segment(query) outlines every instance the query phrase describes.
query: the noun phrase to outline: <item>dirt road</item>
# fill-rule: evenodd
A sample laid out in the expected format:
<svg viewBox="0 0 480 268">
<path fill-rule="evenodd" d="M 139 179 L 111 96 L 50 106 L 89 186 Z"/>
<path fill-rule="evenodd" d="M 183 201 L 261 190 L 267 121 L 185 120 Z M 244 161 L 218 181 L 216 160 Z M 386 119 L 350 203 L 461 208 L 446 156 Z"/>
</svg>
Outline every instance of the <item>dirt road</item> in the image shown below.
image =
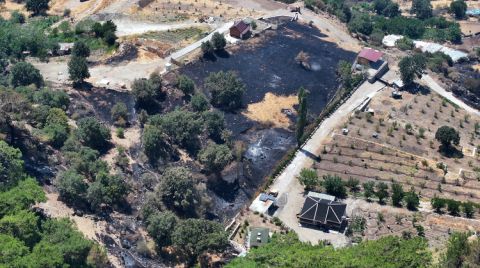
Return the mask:
<svg viewBox="0 0 480 268">
<path fill-rule="evenodd" d="M 428 75 L 423 75 L 421 79 L 421 81 L 425 83 L 428 87 L 447 99 L 465 110 L 470 113 L 475 114 L 480 116 L 480 111 L 476 109 L 471 107 L 458 98 L 454 96 L 452 92 L 448 92 L 443 88 Z"/>
<path fill-rule="evenodd" d="M 307 241 L 315 243 L 322 239 L 329 239 L 335 247 L 346 246 L 347 240 L 342 234 L 327 233 L 317 230 L 306 228 L 299 226 L 296 216 L 300 211 L 304 201 L 303 188 L 296 179 L 302 168 L 310 167 L 313 163 L 312 155 L 319 155 L 323 147 L 323 143 L 336 127 L 348 117 L 356 107 L 357 107 L 367 98 L 372 98 L 377 92 L 385 87 L 382 83 L 378 82 L 371 84 L 365 81 L 357 90 L 338 110 L 323 122 L 315 132 L 312 137 L 298 152 L 290 164 L 277 178 L 270 188 L 278 190 L 279 196 L 286 195 L 287 201 L 283 208 L 279 208 L 275 216 L 279 217 L 288 227 L 294 230 L 302 241 Z"/>
</svg>

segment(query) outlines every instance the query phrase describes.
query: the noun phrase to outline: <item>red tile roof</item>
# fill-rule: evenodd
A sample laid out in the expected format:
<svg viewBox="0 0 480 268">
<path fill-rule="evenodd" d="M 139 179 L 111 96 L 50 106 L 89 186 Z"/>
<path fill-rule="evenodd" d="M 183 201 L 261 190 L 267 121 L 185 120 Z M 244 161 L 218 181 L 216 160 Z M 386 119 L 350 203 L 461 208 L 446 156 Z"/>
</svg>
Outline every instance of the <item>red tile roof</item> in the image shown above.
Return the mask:
<svg viewBox="0 0 480 268">
<path fill-rule="evenodd" d="M 236 28 L 240 33 L 244 33 L 249 29 L 249 25 L 247 24 L 242 20 L 236 22 L 235 23 L 232 27 L 232 28 Z"/>
<path fill-rule="evenodd" d="M 367 59 L 368 60 L 372 62 L 375 62 L 382 58 L 383 54 L 382 52 L 369 48 L 365 48 L 359 53 L 358 57 Z"/>
</svg>

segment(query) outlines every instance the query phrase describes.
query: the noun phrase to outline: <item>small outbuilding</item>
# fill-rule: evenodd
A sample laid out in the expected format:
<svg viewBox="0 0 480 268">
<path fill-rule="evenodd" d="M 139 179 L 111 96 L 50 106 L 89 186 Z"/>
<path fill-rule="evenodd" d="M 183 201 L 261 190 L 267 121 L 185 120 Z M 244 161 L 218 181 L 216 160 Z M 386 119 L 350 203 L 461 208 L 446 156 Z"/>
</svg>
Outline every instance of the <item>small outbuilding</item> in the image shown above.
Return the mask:
<svg viewBox="0 0 480 268">
<path fill-rule="evenodd" d="M 346 211 L 346 204 L 336 201 L 332 200 L 324 199 L 310 195 L 308 195 L 305 200 L 304 204 L 301 211 L 297 216 L 301 224 L 311 225 L 323 228 L 328 229 L 340 230 L 346 227 L 347 222 Z"/>
<path fill-rule="evenodd" d="M 357 60 L 358 63 L 364 65 L 370 65 L 376 63 L 381 60 L 383 56 L 383 52 L 370 48 L 363 48 L 358 55 Z"/>
<path fill-rule="evenodd" d="M 242 20 L 235 22 L 233 26 L 230 29 L 230 36 L 240 39 L 242 39 L 246 37 L 250 34 L 251 30 L 251 25 L 247 23 Z"/>
<path fill-rule="evenodd" d="M 383 59 L 383 52 L 370 48 L 365 48 L 360 51 L 357 57 L 355 65 L 360 65 L 364 67 L 363 69 L 366 69 L 368 80 L 371 83 L 375 82 L 375 80 L 381 78 L 389 69 L 387 61 Z"/>
<path fill-rule="evenodd" d="M 58 43 L 59 47 L 58 52 L 59 55 L 66 55 L 70 54 L 74 46 L 74 43 Z"/>
</svg>

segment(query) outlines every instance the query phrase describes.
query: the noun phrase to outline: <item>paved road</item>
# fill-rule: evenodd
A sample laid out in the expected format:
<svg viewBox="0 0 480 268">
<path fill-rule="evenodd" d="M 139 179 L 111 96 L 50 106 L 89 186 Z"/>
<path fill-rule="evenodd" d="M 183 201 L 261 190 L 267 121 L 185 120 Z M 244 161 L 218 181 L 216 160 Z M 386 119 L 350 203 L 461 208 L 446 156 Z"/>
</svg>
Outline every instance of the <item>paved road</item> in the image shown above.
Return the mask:
<svg viewBox="0 0 480 268">
<path fill-rule="evenodd" d="M 443 88 L 428 75 L 423 75 L 421 79 L 428 87 L 436 92 L 440 95 L 446 98 L 457 105 L 465 110 L 470 113 L 475 114 L 480 116 L 480 111 L 476 109 L 471 107 L 463 102 L 463 101 L 456 97 L 455 97 L 453 93 L 447 91 Z"/>
<path fill-rule="evenodd" d="M 347 119 L 354 109 L 360 105 L 367 98 L 371 98 L 380 90 L 386 86 L 379 82 L 372 84 L 366 82 L 357 89 L 357 90 L 338 110 L 323 122 L 315 132 L 312 137 L 299 151 L 291 163 L 277 178 L 270 188 L 278 190 L 280 196 L 284 194 L 288 196 L 287 201 L 284 207 L 279 209 L 276 215 L 290 228 L 294 230 L 302 241 L 307 241 L 315 243 L 322 239 L 327 239 L 331 241 L 334 246 L 344 246 L 348 240 L 342 235 L 338 234 L 326 233 L 312 229 L 300 227 L 296 218 L 296 214 L 300 212 L 302 206 L 304 201 L 303 192 L 303 188 L 296 179 L 302 168 L 309 167 L 313 164 L 312 155 L 320 155 L 324 142 L 336 127 Z"/>
<path fill-rule="evenodd" d="M 171 59 L 178 59 L 188 54 L 201 46 L 202 42 L 209 41 L 212 37 L 215 32 L 220 32 L 218 33 L 223 34 L 228 31 L 231 26 L 232 26 L 234 22 L 228 22 L 223 25 L 211 33 L 207 36 L 196 42 L 187 46 L 187 47 L 181 49 L 173 53 L 167 58 L 166 59 L 167 63 Z"/>
</svg>

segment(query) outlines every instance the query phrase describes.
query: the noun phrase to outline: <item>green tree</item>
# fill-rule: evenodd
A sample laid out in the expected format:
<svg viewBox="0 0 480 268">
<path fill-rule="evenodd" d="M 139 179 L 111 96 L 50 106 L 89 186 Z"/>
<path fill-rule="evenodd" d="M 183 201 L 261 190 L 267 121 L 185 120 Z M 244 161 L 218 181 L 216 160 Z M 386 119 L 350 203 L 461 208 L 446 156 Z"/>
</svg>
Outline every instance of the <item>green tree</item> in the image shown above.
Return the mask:
<svg viewBox="0 0 480 268">
<path fill-rule="evenodd" d="M 419 202 L 419 198 L 415 191 L 413 187 L 412 187 L 410 191 L 406 193 L 405 194 L 404 200 L 406 204 L 407 209 L 414 211 L 417 210 L 418 207 L 420 203 Z"/>
<path fill-rule="evenodd" d="M 234 111 L 242 106 L 242 101 L 243 95 L 245 91 L 245 86 L 241 80 L 231 71 L 224 72 L 220 71 L 215 73 L 211 73 L 205 80 L 205 86 L 210 92 L 212 97 L 211 101 L 214 106 L 219 107 L 228 111 Z"/>
<path fill-rule="evenodd" d="M 147 222 L 147 230 L 149 234 L 155 241 L 158 247 L 171 246 L 172 242 L 171 238 L 175 227 L 178 223 L 178 221 L 174 213 L 170 211 L 163 212 L 158 212 L 148 217 Z"/>
<path fill-rule="evenodd" d="M 0 216 L 3 216 L 7 214 L 11 214 L 19 212 L 19 211 L 28 209 L 34 204 L 38 202 L 46 202 L 45 194 L 43 190 L 34 179 L 28 178 L 18 182 L 18 185 L 4 192 L 0 191 Z"/>
<path fill-rule="evenodd" d="M 21 24 L 25 23 L 25 16 L 24 14 L 19 12 L 20 11 L 14 10 L 16 11 L 11 12 L 10 21 L 14 23 L 18 23 Z"/>
<path fill-rule="evenodd" d="M 368 14 L 360 13 L 356 13 L 353 17 L 348 24 L 348 28 L 350 32 L 363 34 L 365 35 L 369 35 L 371 34 L 373 29 L 373 25 L 370 17 Z"/>
<path fill-rule="evenodd" d="M 395 42 L 396 47 L 397 47 L 401 50 L 405 51 L 408 50 L 412 50 L 414 46 L 414 45 L 413 41 L 409 38 L 407 37 L 403 37 Z"/>
<path fill-rule="evenodd" d="M 312 169 L 303 168 L 297 178 L 299 180 L 300 184 L 304 186 L 306 191 L 314 189 L 314 188 L 320 184 L 319 180 L 318 175 L 316 171 Z"/>
<path fill-rule="evenodd" d="M 85 178 L 74 170 L 70 169 L 66 171 L 59 174 L 55 182 L 56 187 L 59 192 L 61 198 L 69 203 L 77 202 L 81 202 L 85 197 L 88 188 L 88 184 L 85 182 Z"/>
<path fill-rule="evenodd" d="M 78 120 L 78 128 L 76 131 L 76 135 L 83 144 L 97 150 L 101 151 L 105 150 L 109 147 L 110 143 L 111 135 L 110 130 L 101 123 L 94 117 L 86 117 Z"/>
<path fill-rule="evenodd" d="M 67 264 L 71 267 L 85 267 L 86 260 L 93 243 L 84 237 L 74 226 L 72 221 L 64 218 L 65 219 L 49 219 L 42 223 L 42 240 L 34 248 L 32 254 L 39 257 L 45 255 L 54 259 L 57 253 L 53 252 L 58 252 L 63 259 L 63 262 Z M 52 253 L 51 257 L 48 250 L 44 251 L 43 252 L 44 246 L 49 247 L 53 246 Z M 61 267 L 64 266 L 50 266 L 33 266 L 36 267 Z"/>
<path fill-rule="evenodd" d="M 27 10 L 33 13 L 34 17 L 36 15 L 41 15 L 46 13 L 46 12 L 49 8 L 49 0 L 26 0 L 25 5 Z"/>
<path fill-rule="evenodd" d="M 5 190 L 15 185 L 20 180 L 24 178 L 24 163 L 22 159 L 22 154 L 20 150 L 10 146 L 4 141 L 0 140 L 0 190 Z"/>
<path fill-rule="evenodd" d="M 219 32 L 215 32 L 212 37 L 212 38 L 211 42 L 215 50 L 223 50 L 225 47 L 227 43 L 225 37 L 221 34 Z"/>
<path fill-rule="evenodd" d="M 90 76 L 86 59 L 84 57 L 72 56 L 69 62 L 68 61 L 68 65 L 69 79 L 73 81 L 74 85 L 77 85 L 83 83 L 84 79 L 89 78 Z"/>
<path fill-rule="evenodd" d="M 463 19 L 466 17 L 467 5 L 463 0 L 455 0 L 450 3 L 450 12 L 454 15 L 456 19 Z"/>
<path fill-rule="evenodd" d="M 410 11 L 411 13 L 416 15 L 416 17 L 423 20 L 432 17 L 432 6 L 430 2 L 430 0 L 413 0 L 412 3 L 412 7 Z"/>
<path fill-rule="evenodd" d="M 389 197 L 388 186 L 387 184 L 383 182 L 380 182 L 376 184 L 376 189 L 375 194 L 379 200 L 379 203 L 384 203 L 384 200 Z"/>
<path fill-rule="evenodd" d="M 183 213 L 187 213 L 192 211 L 197 200 L 196 191 L 191 173 L 188 169 L 180 167 L 175 167 L 171 168 L 167 168 L 162 176 L 162 180 L 156 190 L 157 194 L 167 207 L 174 209 Z"/>
<path fill-rule="evenodd" d="M 204 56 L 211 56 L 213 54 L 214 50 L 214 48 L 211 42 L 210 41 L 206 41 L 201 43 L 201 49 L 203 53 Z"/>
<path fill-rule="evenodd" d="M 323 183 L 322 183 L 327 193 L 342 199 L 347 197 L 347 194 L 345 186 L 343 182 L 339 176 L 335 175 L 324 175 L 323 178 Z"/>
<path fill-rule="evenodd" d="M 190 151 L 194 151 L 197 149 L 199 142 L 198 137 L 203 129 L 201 121 L 195 113 L 178 109 L 173 111 L 166 114 L 160 115 L 156 115 L 151 118 L 151 124 L 157 126 L 166 134 L 176 143 L 182 146 Z"/>
<path fill-rule="evenodd" d="M 460 210 L 460 202 L 455 200 L 447 200 L 447 209 L 450 215 L 455 216 L 457 216 L 459 214 Z"/>
<path fill-rule="evenodd" d="M 83 146 L 81 144 L 73 145 L 77 151 L 66 151 L 65 154 L 72 169 L 88 178 L 89 180 L 93 180 L 99 172 L 108 172 L 108 164 L 104 161 L 100 159 L 100 153 L 96 150 L 89 147 Z M 68 139 L 63 148 L 64 152 L 69 145 Z"/>
<path fill-rule="evenodd" d="M 192 96 L 190 104 L 194 112 L 201 112 L 205 111 L 209 109 L 209 104 L 207 99 L 204 94 L 200 93 L 197 93 Z"/>
<path fill-rule="evenodd" d="M 43 83 L 43 78 L 39 70 L 35 68 L 32 64 L 25 62 L 19 62 L 12 66 L 11 73 L 11 83 L 13 87 L 22 86 L 27 86 L 31 84 L 35 84 L 38 87 L 42 86 L 44 82 Z"/>
<path fill-rule="evenodd" d="M 466 217 L 469 218 L 473 218 L 475 211 L 474 206 L 471 201 L 466 201 L 468 202 L 463 203 L 463 212 L 464 212 Z"/>
<path fill-rule="evenodd" d="M 401 207 L 402 205 L 401 203 L 403 199 L 405 194 L 403 188 L 400 184 L 396 183 L 392 183 L 394 184 L 391 184 L 392 194 L 392 204 L 397 207 Z"/>
<path fill-rule="evenodd" d="M 248 254 L 242 258 L 237 258 L 227 265 L 226 268 L 239 267 L 353 267 L 365 268 L 374 267 L 385 267 L 387 263 L 391 268 L 410 267 L 429 267 L 432 259 L 431 254 L 428 248 L 427 240 L 421 237 L 416 237 L 409 239 L 404 239 L 394 236 L 389 236 L 383 237 L 377 240 L 366 241 L 355 246 L 345 247 L 337 249 L 322 244 L 316 245 L 299 241 L 297 236 L 293 231 L 286 234 L 274 234 L 270 242 L 260 247 L 250 250 Z"/>
<path fill-rule="evenodd" d="M 304 130 L 306 126 L 307 122 L 307 114 L 308 110 L 307 105 L 307 95 L 306 90 L 302 87 L 301 87 L 298 92 L 298 100 L 299 104 L 297 120 L 296 135 L 297 142 L 297 146 L 300 147 L 303 141 Z"/>
<path fill-rule="evenodd" d="M 220 141 L 222 132 L 225 128 L 225 122 L 223 113 L 216 111 L 208 111 L 201 114 L 204 121 L 205 128 L 207 132 L 212 139 L 216 141 Z"/>
<path fill-rule="evenodd" d="M 435 135 L 435 139 L 439 141 L 442 145 L 446 149 L 450 148 L 452 143 L 456 145 L 458 145 L 460 141 L 460 137 L 458 132 L 453 128 L 448 126 L 443 126 L 439 128 L 438 128 Z"/>
<path fill-rule="evenodd" d="M 7 234 L 15 237 L 24 242 L 26 246 L 33 247 L 40 239 L 40 231 L 38 227 L 39 223 L 39 217 L 32 212 L 23 210 L 18 212 L 14 214 L 4 216 L 0 220 L 0 229 L 3 234 Z"/>
<path fill-rule="evenodd" d="M 420 54 L 417 54 L 413 56 L 407 56 L 402 59 L 399 64 L 399 66 L 401 78 L 403 82 L 406 86 L 410 86 L 414 81 L 415 77 L 421 77 L 423 70 L 425 70 L 426 64 L 426 60 L 424 56 Z"/>
<path fill-rule="evenodd" d="M 195 87 L 194 81 L 187 76 L 185 75 L 179 75 L 177 79 L 177 87 L 186 95 L 190 95 L 194 93 Z"/>
<path fill-rule="evenodd" d="M 52 108 L 59 108 L 63 110 L 67 110 L 69 106 L 70 102 L 69 95 L 63 91 L 56 90 L 52 90 L 47 88 L 43 88 L 34 92 L 32 97 L 34 102 L 40 104 L 51 107 Z"/>
<path fill-rule="evenodd" d="M 68 118 L 64 111 L 58 108 L 51 108 L 46 119 L 45 126 L 43 130 L 48 136 L 50 141 L 54 147 L 59 148 L 62 146 L 67 139 L 69 135 L 69 131 Z"/>
<path fill-rule="evenodd" d="M 125 103 L 123 102 L 118 102 L 112 107 L 110 111 L 112 119 L 118 127 L 119 126 L 124 127 L 127 125 L 128 121 L 128 109 Z"/>
<path fill-rule="evenodd" d="M 440 198 L 436 197 L 435 197 L 431 199 L 431 203 L 432 207 L 437 213 L 441 213 L 441 211 L 445 206 L 446 204 L 445 199 Z"/>
<path fill-rule="evenodd" d="M 231 151 L 228 146 L 223 144 L 222 145 L 211 143 L 199 152 L 198 157 L 200 162 L 205 168 L 211 172 L 220 172 L 233 160 L 233 156 Z"/>
<path fill-rule="evenodd" d="M 0 234 L 0 250 L 1 254 L 0 261 L 0 265 L 4 267 L 12 266 L 16 266 L 21 261 L 22 257 L 26 256 L 29 252 L 29 248 L 25 246 L 24 242 L 11 235 L 4 234 Z"/>
<path fill-rule="evenodd" d="M 447 243 L 447 250 L 441 257 L 440 263 L 440 267 L 452 268 L 461 267 L 465 267 L 464 265 L 465 257 L 469 254 L 470 246 L 468 240 L 468 233 L 464 233 L 454 232 L 450 237 Z"/>
<path fill-rule="evenodd" d="M 362 186 L 364 191 L 364 195 L 367 200 L 368 200 L 373 196 L 375 195 L 375 191 L 374 186 L 375 188 L 375 183 L 373 181 L 369 181 L 362 184 Z"/>
<path fill-rule="evenodd" d="M 360 181 L 358 179 L 351 177 L 350 177 L 345 184 L 345 186 L 349 188 L 352 193 L 355 193 L 359 191 Z"/>
<path fill-rule="evenodd" d="M 167 157 L 171 149 L 168 143 L 168 138 L 158 127 L 154 126 L 147 126 L 144 130 L 143 136 L 144 150 L 145 155 L 148 157 L 151 163 L 155 163 L 162 157 Z"/>
<path fill-rule="evenodd" d="M 81 57 L 86 58 L 90 56 L 90 50 L 88 46 L 82 41 L 76 41 L 73 46 L 71 54 L 75 57 Z"/>
<path fill-rule="evenodd" d="M 157 100 L 158 100 L 162 93 L 162 79 L 157 73 L 153 73 L 149 79 L 141 78 L 143 79 L 134 79 L 132 86 L 132 94 L 134 95 L 137 105 L 142 108 L 147 109 L 155 105 Z"/>
<path fill-rule="evenodd" d="M 228 241 L 227 234 L 224 230 L 223 225 L 215 222 L 202 219 L 188 219 L 178 223 L 172 235 L 172 239 L 173 245 L 189 257 L 191 261 L 204 252 L 220 252 L 227 248 L 229 244 Z"/>
<path fill-rule="evenodd" d="M 120 176 L 116 175 L 111 175 L 105 172 L 100 172 L 96 177 L 94 182 L 89 186 L 87 193 L 87 199 L 93 209 L 97 209 L 102 204 L 113 205 L 118 203 L 124 200 L 129 191 L 129 186 Z"/>
</svg>

